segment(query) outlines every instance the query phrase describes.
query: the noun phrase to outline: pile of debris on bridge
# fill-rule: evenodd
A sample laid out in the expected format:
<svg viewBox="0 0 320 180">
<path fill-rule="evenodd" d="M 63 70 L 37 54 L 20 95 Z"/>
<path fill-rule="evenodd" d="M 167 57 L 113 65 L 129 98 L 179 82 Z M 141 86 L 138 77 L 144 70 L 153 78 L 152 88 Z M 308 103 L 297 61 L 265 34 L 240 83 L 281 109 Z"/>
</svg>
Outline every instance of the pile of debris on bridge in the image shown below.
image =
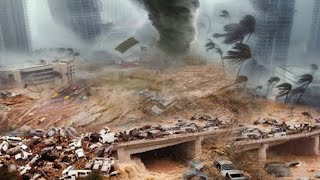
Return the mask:
<svg viewBox="0 0 320 180">
<path fill-rule="evenodd" d="M 312 132 L 316 130 L 320 130 L 320 124 L 303 123 L 297 124 L 291 124 L 284 122 L 279 122 L 275 119 L 263 118 L 259 118 L 258 120 L 254 122 L 254 126 L 249 127 L 247 126 L 242 128 L 242 129 L 237 136 L 235 140 L 237 141 L 253 139 L 269 138 L 274 137 L 279 137 L 289 135 L 297 134 L 308 133 Z"/>
<path fill-rule="evenodd" d="M 219 129 L 227 128 L 231 124 L 231 120 L 224 117 L 220 118 L 212 118 L 208 115 L 195 115 L 189 120 L 179 120 L 173 125 L 159 125 L 155 126 L 147 125 L 139 128 L 135 128 L 118 133 L 117 134 L 117 142 L 125 142 L 144 139 L 152 139 L 166 137 L 171 135 L 182 134 L 195 133 L 200 132 L 213 131 Z M 197 122 L 194 120 L 198 120 Z"/>
</svg>

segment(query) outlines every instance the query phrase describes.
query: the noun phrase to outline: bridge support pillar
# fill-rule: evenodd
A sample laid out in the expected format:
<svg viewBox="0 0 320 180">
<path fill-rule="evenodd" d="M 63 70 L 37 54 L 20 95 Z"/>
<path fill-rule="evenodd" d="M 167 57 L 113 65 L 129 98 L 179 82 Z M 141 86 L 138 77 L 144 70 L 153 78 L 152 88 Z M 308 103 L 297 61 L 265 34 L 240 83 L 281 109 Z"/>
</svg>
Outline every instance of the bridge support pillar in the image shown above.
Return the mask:
<svg viewBox="0 0 320 180">
<path fill-rule="evenodd" d="M 320 140 L 319 136 L 315 136 L 314 139 L 315 143 L 314 141 L 314 151 L 315 155 L 320 156 L 320 145 L 319 147 Z"/>
<path fill-rule="evenodd" d="M 202 145 L 203 137 L 198 137 L 195 141 L 195 157 L 198 158 L 202 155 Z"/>
<path fill-rule="evenodd" d="M 127 152 L 126 152 L 124 148 L 121 148 L 117 150 L 117 153 L 118 159 L 120 163 L 129 162 L 131 159 L 131 155 Z"/>
<path fill-rule="evenodd" d="M 262 144 L 262 145 L 259 150 L 259 157 L 260 161 L 264 161 L 263 162 L 267 161 L 267 151 L 269 147 L 269 145 L 267 144 Z"/>
</svg>

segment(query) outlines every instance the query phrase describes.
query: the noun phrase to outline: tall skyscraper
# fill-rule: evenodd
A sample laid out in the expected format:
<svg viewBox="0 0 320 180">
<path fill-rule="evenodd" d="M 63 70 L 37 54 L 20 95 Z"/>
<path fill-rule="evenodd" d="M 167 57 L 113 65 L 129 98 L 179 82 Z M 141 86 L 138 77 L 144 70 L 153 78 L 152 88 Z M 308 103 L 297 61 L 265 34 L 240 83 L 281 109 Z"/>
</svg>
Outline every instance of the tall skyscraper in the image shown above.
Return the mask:
<svg viewBox="0 0 320 180">
<path fill-rule="evenodd" d="M 286 65 L 288 54 L 293 23 L 295 7 L 295 0 L 252 0 L 257 13 L 256 19 L 257 19 L 256 37 L 256 41 L 252 47 L 256 60 L 261 63 L 268 66 L 281 65 Z"/>
<path fill-rule="evenodd" d="M 310 36 L 309 42 L 308 49 L 311 55 L 316 56 L 318 57 L 320 54 L 320 0 L 314 0 L 314 7 L 313 11 L 312 24 Z"/>
<path fill-rule="evenodd" d="M 0 0 L 0 25 L 1 29 L 0 36 L 0 47 L 2 38 L 2 45 L 6 50 L 11 51 L 23 52 L 27 52 L 31 50 L 31 46 L 30 35 L 28 24 L 27 5 L 25 0 Z"/>
<path fill-rule="evenodd" d="M 63 25 L 69 28 L 77 34 L 83 39 L 88 41 L 93 39 L 100 34 L 102 26 L 101 18 L 100 14 L 101 8 L 101 0 L 48 0 L 50 10 L 52 15 L 55 22 Z"/>
<path fill-rule="evenodd" d="M 2 28 L 0 24 L 0 52 L 5 50 L 4 38 L 3 37 Z"/>
<path fill-rule="evenodd" d="M 140 12 L 139 11 L 135 4 L 127 0 L 104 0 L 102 4 L 103 4 L 103 10 L 104 18 L 105 22 L 111 22 L 115 24 L 125 24 L 129 21 L 132 21 L 132 18 L 137 17 L 137 14 L 138 16 Z"/>
</svg>

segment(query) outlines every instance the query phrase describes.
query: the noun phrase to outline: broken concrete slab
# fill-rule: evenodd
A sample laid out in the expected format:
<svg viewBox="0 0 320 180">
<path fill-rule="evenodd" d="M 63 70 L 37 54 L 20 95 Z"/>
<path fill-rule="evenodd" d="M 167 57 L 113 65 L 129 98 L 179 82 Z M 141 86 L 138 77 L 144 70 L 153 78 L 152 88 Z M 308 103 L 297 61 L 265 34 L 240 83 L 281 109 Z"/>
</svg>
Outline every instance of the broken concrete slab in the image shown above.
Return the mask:
<svg viewBox="0 0 320 180">
<path fill-rule="evenodd" d="M 152 112 L 157 115 L 161 115 L 164 111 L 165 110 L 160 109 L 158 106 L 154 105 L 151 109 Z"/>
</svg>

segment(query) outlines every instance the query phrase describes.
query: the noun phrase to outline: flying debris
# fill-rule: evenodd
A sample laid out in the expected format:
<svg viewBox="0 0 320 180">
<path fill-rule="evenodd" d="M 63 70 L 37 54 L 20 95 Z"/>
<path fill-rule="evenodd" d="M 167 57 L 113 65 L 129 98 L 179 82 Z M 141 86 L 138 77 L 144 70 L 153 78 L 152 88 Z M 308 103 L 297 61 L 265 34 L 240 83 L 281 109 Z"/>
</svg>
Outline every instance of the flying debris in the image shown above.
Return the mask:
<svg viewBox="0 0 320 180">
<path fill-rule="evenodd" d="M 131 48 L 139 43 L 140 42 L 133 37 L 132 37 L 128 39 L 116 47 L 115 50 L 119 51 L 120 53 L 124 53 Z"/>
</svg>

